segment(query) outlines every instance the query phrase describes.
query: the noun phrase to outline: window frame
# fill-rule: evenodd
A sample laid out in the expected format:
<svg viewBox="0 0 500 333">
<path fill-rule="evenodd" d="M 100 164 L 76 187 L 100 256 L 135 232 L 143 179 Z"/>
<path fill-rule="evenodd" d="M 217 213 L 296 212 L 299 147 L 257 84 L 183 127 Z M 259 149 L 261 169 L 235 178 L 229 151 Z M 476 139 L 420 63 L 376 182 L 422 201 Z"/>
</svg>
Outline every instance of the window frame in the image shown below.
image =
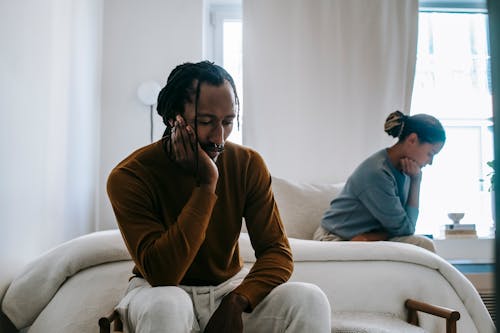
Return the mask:
<svg viewBox="0 0 500 333">
<path fill-rule="evenodd" d="M 207 8 L 208 22 L 208 29 L 205 35 L 207 40 L 205 43 L 206 47 L 205 49 L 206 57 L 215 63 L 229 70 L 225 65 L 224 60 L 224 23 L 230 21 L 237 21 L 242 23 L 242 5 L 241 0 L 213 0 L 208 2 Z M 242 77 L 232 73 L 234 79 L 238 90 L 239 104 L 239 116 L 237 124 L 233 125 L 233 130 L 228 139 L 238 144 L 243 144 L 243 130 L 241 125 L 243 112 L 243 104 Z"/>
<path fill-rule="evenodd" d="M 486 118 L 474 116 L 456 118 L 447 116 L 445 117 L 438 117 L 445 128 L 458 128 L 477 129 L 479 132 L 479 149 L 478 154 L 480 158 L 478 162 L 480 173 L 478 181 L 479 193 L 486 192 L 489 190 L 488 175 L 489 171 L 486 166 L 486 161 L 490 160 L 490 156 L 494 153 L 485 147 L 484 140 L 488 140 L 492 137 L 493 117 Z M 474 14 L 483 14 L 487 15 L 486 0 L 453 0 L 448 1 L 444 0 L 439 1 L 419 0 L 419 12 L 427 13 Z M 490 53 L 488 26 L 486 32 L 488 56 Z M 488 77 L 489 91 L 491 95 L 491 72 L 485 73 Z M 487 235 L 481 233 L 480 238 L 491 237 L 491 234 Z M 484 225 L 489 222 L 493 225 L 494 221 L 486 221 L 481 224 Z M 440 237 L 439 234 L 434 233 L 434 235 Z"/>
<path fill-rule="evenodd" d="M 487 13 L 486 0 L 419 0 L 419 12 L 437 12 L 460 13 Z"/>
<path fill-rule="evenodd" d="M 224 62 L 223 55 L 223 26 L 225 21 L 236 20 L 242 21 L 242 9 L 241 4 L 231 3 L 233 4 L 213 4 L 209 6 L 209 17 L 211 30 L 212 46 L 212 58 L 215 63 L 222 66 Z"/>
</svg>

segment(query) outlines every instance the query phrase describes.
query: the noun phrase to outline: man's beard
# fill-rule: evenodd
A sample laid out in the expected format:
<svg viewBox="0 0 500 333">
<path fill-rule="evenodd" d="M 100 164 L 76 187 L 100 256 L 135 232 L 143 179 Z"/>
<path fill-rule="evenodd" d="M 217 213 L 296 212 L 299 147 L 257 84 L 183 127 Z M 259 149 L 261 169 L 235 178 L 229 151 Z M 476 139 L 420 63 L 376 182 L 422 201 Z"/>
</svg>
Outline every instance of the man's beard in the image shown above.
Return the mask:
<svg viewBox="0 0 500 333">
<path fill-rule="evenodd" d="M 215 152 L 222 153 L 224 150 L 224 143 L 220 144 L 210 143 L 203 143 L 205 144 L 200 143 L 201 148 L 206 152 Z"/>
</svg>

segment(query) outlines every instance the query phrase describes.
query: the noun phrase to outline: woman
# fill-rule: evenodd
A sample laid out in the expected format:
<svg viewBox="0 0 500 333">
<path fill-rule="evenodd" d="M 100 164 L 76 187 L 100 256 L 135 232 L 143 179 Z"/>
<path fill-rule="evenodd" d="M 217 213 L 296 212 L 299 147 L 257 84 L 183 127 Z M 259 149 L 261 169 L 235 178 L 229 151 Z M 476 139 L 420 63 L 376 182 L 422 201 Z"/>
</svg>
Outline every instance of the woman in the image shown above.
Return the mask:
<svg viewBox="0 0 500 333">
<path fill-rule="evenodd" d="M 425 114 L 419 114 L 412 116 L 407 116 L 396 110 L 387 117 L 384 128 L 386 133 L 398 139 L 397 143 L 374 154 L 360 164 L 348 179 L 344 188 L 340 195 L 332 201 L 329 209 L 325 212 L 320 225 L 314 235 L 315 240 L 330 241 L 346 240 L 357 241 L 369 241 L 388 240 L 414 244 L 435 252 L 433 241 L 426 237 L 414 235 L 418 214 L 420 186 L 422 175 L 421 169 L 428 164 L 432 164 L 433 158 L 443 147 L 446 137 L 443 126 L 435 117 Z"/>
</svg>

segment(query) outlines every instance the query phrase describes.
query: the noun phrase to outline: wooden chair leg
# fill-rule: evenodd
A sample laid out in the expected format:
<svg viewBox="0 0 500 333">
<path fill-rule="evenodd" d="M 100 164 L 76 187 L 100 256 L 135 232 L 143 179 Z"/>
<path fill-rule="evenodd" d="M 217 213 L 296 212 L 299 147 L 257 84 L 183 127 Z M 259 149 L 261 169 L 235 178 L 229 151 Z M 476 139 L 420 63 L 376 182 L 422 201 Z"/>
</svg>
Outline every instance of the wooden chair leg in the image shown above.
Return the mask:
<svg viewBox="0 0 500 333">
<path fill-rule="evenodd" d="M 113 323 L 113 332 L 122 332 L 123 330 L 123 324 L 119 316 L 119 314 L 115 309 L 111 314 L 106 317 L 101 317 L 98 322 L 100 330 L 98 331 L 101 333 L 110 333 L 111 331 L 111 323 Z"/>
<path fill-rule="evenodd" d="M 417 311 L 414 309 L 412 309 L 408 308 L 408 317 L 407 322 L 413 325 L 418 326 L 419 326 L 419 323 Z"/>
<path fill-rule="evenodd" d="M 123 332 L 123 324 L 119 316 L 118 315 L 118 319 L 117 317 L 114 323 L 114 330 L 117 332 Z"/>
<path fill-rule="evenodd" d="M 446 333 L 457 333 L 457 328 L 456 323 L 460 318 L 460 313 L 455 310 L 418 301 L 411 299 L 407 299 L 405 302 L 405 306 L 408 310 L 408 317 L 407 322 L 414 325 L 418 326 L 418 318 L 417 311 L 419 311 L 443 318 L 446 320 Z"/>
</svg>

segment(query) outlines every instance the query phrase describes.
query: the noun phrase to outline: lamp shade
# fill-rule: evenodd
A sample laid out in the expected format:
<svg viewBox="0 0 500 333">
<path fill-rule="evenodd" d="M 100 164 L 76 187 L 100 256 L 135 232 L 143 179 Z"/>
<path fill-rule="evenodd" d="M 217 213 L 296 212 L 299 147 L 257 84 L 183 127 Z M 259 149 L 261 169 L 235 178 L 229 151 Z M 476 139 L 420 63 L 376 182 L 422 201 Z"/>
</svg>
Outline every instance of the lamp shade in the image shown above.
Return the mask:
<svg viewBox="0 0 500 333">
<path fill-rule="evenodd" d="M 157 102 L 158 95 L 161 89 L 160 85 L 157 82 L 153 81 L 147 81 L 140 84 L 137 90 L 137 94 L 140 101 L 144 104 L 148 106 L 150 106 L 156 104 Z"/>
</svg>

